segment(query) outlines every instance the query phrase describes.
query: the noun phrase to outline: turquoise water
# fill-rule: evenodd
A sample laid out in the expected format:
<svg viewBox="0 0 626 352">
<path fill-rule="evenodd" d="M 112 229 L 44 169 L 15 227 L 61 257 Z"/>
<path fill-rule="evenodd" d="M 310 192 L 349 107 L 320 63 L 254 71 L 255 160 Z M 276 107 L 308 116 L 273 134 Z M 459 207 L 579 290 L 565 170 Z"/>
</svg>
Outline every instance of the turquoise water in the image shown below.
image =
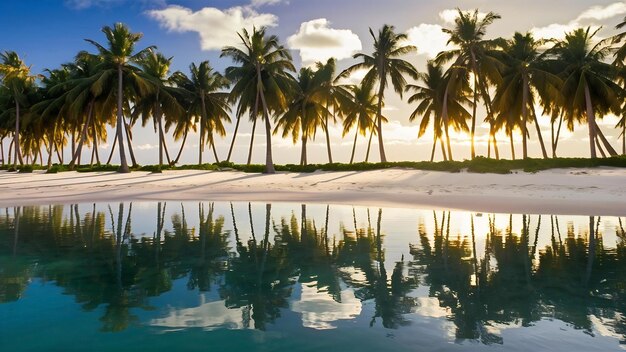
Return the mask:
<svg viewBox="0 0 626 352">
<path fill-rule="evenodd" d="M 418 351 L 618 351 L 626 349 L 626 218 L 606 217 L 515 215 L 386 208 L 291 204 L 161 202 L 22 207 L 0 209 L 0 351 L 85 351 L 164 350 L 199 351 Z"/>
</svg>

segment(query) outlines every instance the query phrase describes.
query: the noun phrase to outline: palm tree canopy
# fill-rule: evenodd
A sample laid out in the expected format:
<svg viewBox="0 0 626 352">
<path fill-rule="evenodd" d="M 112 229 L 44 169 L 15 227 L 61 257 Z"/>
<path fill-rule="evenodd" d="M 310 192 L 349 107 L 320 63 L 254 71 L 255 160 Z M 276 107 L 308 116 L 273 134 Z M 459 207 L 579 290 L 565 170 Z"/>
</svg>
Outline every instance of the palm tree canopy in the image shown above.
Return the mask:
<svg viewBox="0 0 626 352">
<path fill-rule="evenodd" d="M 426 131 L 428 126 L 432 121 L 434 128 L 435 137 L 441 137 L 444 125 L 443 116 L 443 104 L 446 87 L 451 76 L 450 71 L 444 73 L 442 66 L 437 64 L 433 61 L 428 61 L 426 72 L 418 74 L 419 79 L 424 85 L 407 85 L 407 91 L 414 91 L 413 95 L 409 96 L 408 102 L 418 104 L 408 119 L 413 122 L 418 116 L 422 116 L 419 128 L 418 137 L 423 136 Z M 472 106 L 472 102 L 468 97 L 471 93 L 469 88 L 469 84 L 467 80 L 460 80 L 465 83 L 458 88 L 450 91 L 448 95 L 448 124 L 457 131 L 461 130 L 468 131 L 466 120 L 471 118 L 471 114 L 466 109 L 464 105 Z"/>
<path fill-rule="evenodd" d="M 623 74 L 622 69 L 605 62 L 611 52 L 611 47 L 606 40 L 596 41 L 595 37 L 599 29 L 592 31 L 590 27 L 585 29 L 580 28 L 566 34 L 564 40 L 558 42 L 548 52 L 554 57 L 546 62 L 547 68 L 552 72 L 558 72 L 563 84 L 561 91 L 563 97 L 565 117 L 570 130 L 574 128 L 574 123 L 586 121 L 586 110 L 585 87 L 589 88 L 594 111 L 601 117 L 609 113 L 620 114 L 620 106 L 623 90 L 613 79 Z"/>
<path fill-rule="evenodd" d="M 229 46 L 222 49 L 221 57 L 229 57 L 237 65 L 228 67 L 225 72 L 225 76 L 234 83 L 231 91 L 230 102 L 239 101 L 236 114 L 239 118 L 247 111 L 253 111 L 256 101 L 258 86 L 262 87 L 269 110 L 276 115 L 285 111 L 291 99 L 291 92 L 298 90 L 294 79 L 290 72 L 296 72 L 290 53 L 284 46 L 280 45 L 278 37 L 274 35 L 266 35 L 266 27 L 254 28 L 251 34 L 245 29 L 238 33 L 244 48 Z M 261 80 L 258 82 L 258 70 L 261 74 Z"/>
<path fill-rule="evenodd" d="M 374 86 L 375 81 L 379 83 L 382 91 L 387 88 L 389 79 L 395 92 L 402 97 L 405 87 L 407 83 L 405 77 L 407 75 L 413 78 L 417 78 L 417 71 L 413 65 L 407 61 L 399 58 L 400 57 L 416 51 L 417 47 L 410 45 L 404 45 L 407 39 L 407 35 L 395 33 L 395 27 L 388 25 L 383 25 L 377 36 L 370 27 L 369 31 L 374 41 L 374 50 L 372 54 L 357 53 L 353 57 L 363 61 L 350 67 L 341 73 L 339 77 L 347 77 L 352 73 L 358 70 L 368 70 L 363 80 L 365 86 Z"/>
</svg>

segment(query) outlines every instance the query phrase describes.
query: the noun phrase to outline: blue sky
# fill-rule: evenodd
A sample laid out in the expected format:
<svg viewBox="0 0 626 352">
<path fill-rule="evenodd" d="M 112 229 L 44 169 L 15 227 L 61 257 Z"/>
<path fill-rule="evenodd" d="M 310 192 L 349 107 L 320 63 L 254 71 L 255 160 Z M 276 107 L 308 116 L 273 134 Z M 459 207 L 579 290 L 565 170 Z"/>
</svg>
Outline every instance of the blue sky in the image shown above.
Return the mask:
<svg viewBox="0 0 626 352">
<path fill-rule="evenodd" d="M 504 17 L 491 27 L 488 37 L 509 36 L 515 31 L 533 30 L 538 36 L 557 37 L 578 26 L 604 25 L 603 36 L 611 35 L 613 26 L 626 14 L 626 1 L 596 0 L 551 0 L 507 1 L 467 0 L 458 1 L 394 0 L 379 1 L 369 0 L 250 0 L 246 1 L 216 0 L 5 0 L 0 2 L 0 22 L 4 28 L 0 43 L 0 50 L 16 50 L 37 73 L 71 60 L 78 50 L 93 50 L 84 38 L 104 41 L 100 27 L 123 21 L 134 31 L 144 33 L 144 38 L 138 46 L 156 45 L 165 55 L 174 56 L 173 70 L 186 70 L 190 63 L 208 59 L 220 71 L 231 63 L 219 57 L 219 47 L 231 43 L 236 29 L 254 24 L 268 25 L 292 51 L 297 66 L 325 59 L 330 55 L 340 55 L 339 67 L 343 68 L 354 62 L 348 57 L 356 51 L 370 51 L 371 43 L 367 27 L 376 29 L 386 23 L 395 25 L 398 31 L 407 33 L 419 52 L 407 58 L 422 70 L 427 59 L 445 46 L 445 38 L 440 29 L 449 25 L 451 10 L 458 7 L 464 10 L 477 8 L 483 11 L 495 11 Z M 388 153 L 391 160 L 424 159 L 429 155 L 431 138 L 416 140 L 417 126 L 408 122 L 411 107 L 389 91 L 386 115 L 393 121 L 385 127 Z M 150 129 L 138 129 L 134 136 L 138 157 L 145 163 L 155 161 L 155 136 Z M 584 129 L 580 128 L 573 134 L 566 134 L 562 146 L 562 154 L 587 155 Z M 277 138 L 278 162 L 296 162 L 299 156 L 289 141 Z M 338 126 L 332 133 L 338 159 L 349 158 L 351 138 L 342 139 Z M 236 161 L 244 161 L 251 128 L 244 124 L 235 152 Z M 310 160 L 324 162 L 323 138 L 319 138 L 311 147 Z M 460 158 L 468 157 L 466 136 L 458 135 L 453 138 Z M 189 162 L 196 160 L 194 141 L 190 141 L 183 160 Z M 231 136 L 218 142 L 218 151 L 224 156 Z M 261 163 L 263 146 L 260 142 L 255 149 L 254 160 Z M 615 140 L 617 133 L 608 127 L 614 122 L 608 117 L 605 132 Z M 538 156 L 539 150 L 532 135 L 530 153 Z M 486 152 L 486 143 L 479 141 L 479 152 Z M 478 134 L 484 134 L 485 126 L 480 126 Z M 179 144 L 169 140 L 175 151 Z M 363 144 L 359 144 L 357 153 L 362 153 Z M 263 134 L 259 134 L 257 140 L 262 141 Z M 502 149 L 508 152 L 508 147 L 503 144 Z"/>
</svg>

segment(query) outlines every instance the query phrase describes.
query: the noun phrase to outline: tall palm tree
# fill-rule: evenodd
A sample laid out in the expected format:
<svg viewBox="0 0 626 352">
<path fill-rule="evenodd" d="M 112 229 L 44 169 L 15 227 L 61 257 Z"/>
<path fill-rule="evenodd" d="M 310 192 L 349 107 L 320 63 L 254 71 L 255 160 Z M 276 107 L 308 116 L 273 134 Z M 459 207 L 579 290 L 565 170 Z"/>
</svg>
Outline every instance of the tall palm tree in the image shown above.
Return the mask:
<svg viewBox="0 0 626 352">
<path fill-rule="evenodd" d="M 302 68 L 297 78 L 298 90 L 285 112 L 279 119 L 276 126 L 275 133 L 282 127 L 284 138 L 291 134 L 294 142 L 295 143 L 300 136 L 302 141 L 301 165 L 307 165 L 307 142 L 315 137 L 318 127 L 325 129 L 325 124 L 329 113 L 327 107 L 330 99 L 327 84 L 329 80 L 327 76 L 328 71 L 318 65 L 317 71 L 310 68 Z"/>
<path fill-rule="evenodd" d="M 117 87 L 113 93 L 117 101 L 116 137 L 119 145 L 120 163 L 119 172 L 124 173 L 130 172 L 124 151 L 123 132 L 123 127 L 125 124 L 123 113 L 125 96 L 124 83 L 136 86 L 141 92 L 139 93 L 145 93 L 151 89 L 150 84 L 138 74 L 139 69 L 134 65 L 140 62 L 147 53 L 156 48 L 151 46 L 136 52 L 135 46 L 143 36 L 141 33 L 132 33 L 128 27 L 121 23 L 117 23 L 112 27 L 106 26 L 101 29 L 107 40 L 106 47 L 91 39 L 85 39 L 97 48 L 99 54 L 103 60 L 98 75 L 98 79 L 93 89 L 94 95 L 99 95 L 104 88 L 107 81 L 113 80 L 117 83 Z"/>
<path fill-rule="evenodd" d="M 18 163 L 23 164 L 23 159 L 20 150 L 20 107 L 26 99 L 27 90 L 33 86 L 35 81 L 36 77 L 30 73 L 30 67 L 26 66 L 17 53 L 12 51 L 6 51 L 0 54 L 0 77 L 8 95 L 14 103 L 15 109 L 14 150 L 14 165 Z"/>
<path fill-rule="evenodd" d="M 559 71 L 563 84 L 562 88 L 564 117 L 570 130 L 573 130 L 575 122 L 587 121 L 591 156 L 596 159 L 596 144 L 600 147 L 600 140 L 611 156 L 618 155 L 603 134 L 596 121 L 596 117 L 600 118 L 609 113 L 620 114 L 620 108 L 622 89 L 613 79 L 619 74 L 621 69 L 604 61 L 611 52 L 611 46 L 607 45 L 607 41 L 600 41 L 594 44 L 594 38 L 600 28 L 592 32 L 590 27 L 585 29 L 580 28 L 566 34 L 564 40 L 557 42 L 549 52 L 555 57 L 547 62 L 553 71 Z"/>
<path fill-rule="evenodd" d="M 190 77 L 180 72 L 176 72 L 173 76 L 173 81 L 181 88 L 187 91 L 189 100 L 187 113 L 191 116 L 196 116 L 196 122 L 199 126 L 199 165 L 202 165 L 202 154 L 204 149 L 204 145 L 208 142 L 213 151 L 217 163 L 220 162 L 215 146 L 214 139 L 214 132 L 223 137 L 226 132 L 222 121 L 230 121 L 229 113 L 230 109 L 228 103 L 229 93 L 222 91 L 229 86 L 229 81 L 221 74 L 213 69 L 208 61 L 203 61 L 197 65 L 193 62 L 190 66 Z"/>
<path fill-rule="evenodd" d="M 407 83 L 405 77 L 407 75 L 413 78 L 417 77 L 417 71 L 411 63 L 399 58 L 417 50 L 414 46 L 404 44 L 407 39 L 407 34 L 398 34 L 394 32 L 394 26 L 384 25 L 379 31 L 378 35 L 375 35 L 371 27 L 369 31 L 374 41 L 374 50 L 371 55 L 360 53 L 354 55 L 354 59 L 360 59 L 363 61 L 346 69 L 340 76 L 345 77 L 358 70 L 367 69 L 368 71 L 363 80 L 365 85 L 369 86 L 373 86 L 374 82 L 378 82 L 377 132 L 381 162 L 386 162 L 387 160 L 384 149 L 382 131 L 382 108 L 384 101 L 384 92 L 390 81 L 393 88 L 401 97 Z"/>
<path fill-rule="evenodd" d="M 168 120 L 174 119 L 184 114 L 185 111 L 177 98 L 177 89 L 170 84 L 171 80 L 169 74 L 169 69 L 171 64 L 172 58 L 167 58 L 163 54 L 155 52 L 151 52 L 141 60 L 140 65 L 143 71 L 142 74 L 154 87 L 152 91 L 138 100 L 134 108 L 134 115 L 141 114 L 142 118 L 142 126 L 146 124 L 151 116 L 154 128 L 159 140 L 159 166 L 163 166 L 163 152 L 166 148 L 165 141 L 165 135 L 163 127 L 163 117 Z"/>
<path fill-rule="evenodd" d="M 331 58 L 325 63 L 317 62 L 316 68 L 323 80 L 322 87 L 322 91 L 320 95 L 324 95 L 326 100 L 326 111 L 322 127 L 325 133 L 328 157 L 329 163 L 333 163 L 329 129 L 329 122 L 336 123 L 337 121 L 337 115 L 339 108 L 337 101 L 337 96 L 341 94 L 345 94 L 345 88 L 341 85 L 337 84 L 339 77 L 336 76 L 336 58 Z M 330 113 L 332 108 L 333 114 Z"/>
<path fill-rule="evenodd" d="M 471 72 L 474 80 L 474 100 L 470 133 L 471 145 L 471 155 L 472 159 L 476 156 L 475 145 L 476 110 L 479 96 L 483 100 L 487 113 L 486 121 L 493 125 L 492 106 L 488 88 L 490 82 L 498 84 L 500 80 L 499 73 L 500 63 L 489 53 L 497 48 L 500 41 L 484 39 L 488 26 L 501 17 L 491 11 L 483 16 L 479 16 L 479 10 L 465 12 L 457 8 L 458 14 L 453 29 L 443 29 L 443 32 L 449 35 L 448 44 L 452 44 L 456 48 L 440 53 L 436 59 L 437 63 L 442 64 L 453 60 L 452 68 L 460 68 L 452 73 L 465 74 L 465 70 Z M 490 141 L 493 142 L 496 158 L 499 157 L 495 136 L 495 132 L 492 125 L 490 132 Z M 447 109 L 444 103 L 443 117 L 447 120 Z M 450 94 L 449 88 L 444 96 Z M 451 79 L 449 83 L 454 83 L 455 79 Z M 444 102 L 448 99 L 444 97 Z"/>
<path fill-rule="evenodd" d="M 290 53 L 284 46 L 280 45 L 278 37 L 274 35 L 267 36 L 265 28 L 254 28 L 251 34 L 245 28 L 238 34 L 244 49 L 233 47 L 225 47 L 222 51 L 221 57 L 229 57 L 239 66 L 231 66 L 226 69 L 226 76 L 235 82 L 231 92 L 232 96 L 240 98 L 240 106 L 237 111 L 244 111 L 253 106 L 257 106 L 256 101 L 257 97 L 262 108 L 266 132 L 266 158 L 265 173 L 275 173 L 272 155 L 271 141 L 272 129 L 270 121 L 270 114 L 279 114 L 285 111 L 290 100 L 290 95 L 296 88 L 294 79 L 289 72 L 296 72 Z M 252 117 L 257 118 L 254 112 Z"/>
<path fill-rule="evenodd" d="M 531 33 L 524 34 L 516 32 L 512 38 L 504 43 L 500 57 L 500 61 L 506 65 L 503 71 L 502 83 L 498 85 L 494 99 L 494 109 L 496 113 L 518 121 L 522 134 L 523 159 L 528 158 L 527 143 L 528 132 L 527 127 L 531 116 L 535 125 L 542 152 L 544 158 L 548 157 L 534 108 L 537 94 L 544 101 L 557 101 L 561 86 L 561 80 L 555 75 L 547 71 L 545 66 L 546 52 L 541 53 L 539 48 L 546 44 L 546 40 L 536 40 Z"/>
<path fill-rule="evenodd" d="M 348 88 L 348 94 L 338 96 L 338 103 L 343 119 L 343 136 L 347 135 L 352 128 L 355 128 L 355 136 L 350 161 L 351 165 L 354 161 L 357 139 L 359 134 L 366 136 L 369 131 L 372 137 L 376 130 L 376 123 L 378 103 L 378 97 L 373 94 L 373 86 L 359 85 L 353 85 Z M 367 155 L 369 155 L 369 149 L 371 141 L 370 136 Z M 383 115 L 382 120 L 386 122 L 387 120 Z"/>
<path fill-rule="evenodd" d="M 448 81 L 451 77 L 450 71 L 444 73 L 442 66 L 437 64 L 433 61 L 428 61 L 426 72 L 418 74 L 418 78 L 425 85 L 407 85 L 407 91 L 416 91 L 413 95 L 409 97 L 408 102 L 418 104 L 408 119 L 412 122 L 419 116 L 423 116 L 419 127 L 418 138 L 422 137 L 431 123 L 433 127 L 433 146 L 430 160 L 433 162 L 437 140 L 441 141 L 444 160 L 452 159 L 452 154 L 449 133 L 449 126 L 458 131 L 468 131 L 466 120 L 471 119 L 471 115 L 466 109 L 464 105 L 472 106 L 472 101 L 467 97 L 471 94 L 468 82 L 445 94 L 446 90 L 450 86 Z M 447 100 L 448 119 L 444 121 L 443 117 L 444 95 Z M 444 132 L 448 151 L 447 158 L 443 142 Z"/>
</svg>

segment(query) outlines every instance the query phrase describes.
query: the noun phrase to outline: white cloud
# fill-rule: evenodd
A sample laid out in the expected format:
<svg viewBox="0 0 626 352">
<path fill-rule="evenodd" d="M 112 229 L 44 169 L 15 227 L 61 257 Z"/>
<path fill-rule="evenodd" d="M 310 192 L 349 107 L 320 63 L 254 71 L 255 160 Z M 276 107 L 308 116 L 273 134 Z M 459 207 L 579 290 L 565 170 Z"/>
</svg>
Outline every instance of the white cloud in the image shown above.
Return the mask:
<svg viewBox="0 0 626 352">
<path fill-rule="evenodd" d="M 291 36 L 287 40 L 288 46 L 293 49 L 299 50 L 303 65 L 307 66 L 319 61 L 323 62 L 333 57 L 339 60 L 351 57 L 353 54 L 362 50 L 362 45 L 359 37 L 350 30 L 346 29 L 335 29 L 329 27 L 330 23 L 327 19 L 321 18 L 302 23 L 297 33 Z"/>
<path fill-rule="evenodd" d="M 563 39 L 566 33 L 578 28 L 590 26 L 594 29 L 598 28 L 602 24 L 598 22 L 607 19 L 626 14 L 626 3 L 622 2 L 618 2 L 603 6 L 593 6 L 583 12 L 573 20 L 563 24 L 557 23 L 550 24 L 546 26 L 532 28 L 531 31 L 536 37 L 548 39 L 552 38 L 557 39 Z M 601 39 L 600 37 L 595 39 Z"/>
<path fill-rule="evenodd" d="M 171 31 L 180 32 L 197 32 L 200 37 L 200 42 L 202 50 L 218 50 L 228 45 L 237 45 L 240 40 L 236 34 L 244 28 L 250 29 L 254 26 L 259 27 L 273 27 L 277 26 L 278 20 L 277 16 L 270 14 L 261 14 L 248 7 L 235 7 L 222 10 L 210 7 L 206 7 L 194 12 L 191 9 L 175 5 L 171 5 L 164 9 L 160 10 L 153 10 L 148 12 L 149 16 L 157 20 L 162 26 Z"/>
<path fill-rule="evenodd" d="M 448 35 L 442 32 L 442 26 L 433 24 L 425 24 L 423 23 L 415 27 L 410 28 L 407 32 L 408 39 L 411 44 L 417 47 L 418 54 L 423 54 L 433 59 L 438 53 L 449 48 L 447 45 Z"/>
<path fill-rule="evenodd" d="M 626 14 L 626 2 L 617 2 L 612 4 L 611 4 L 604 7 L 600 6 L 594 6 L 580 14 L 576 20 L 578 22 L 585 20 L 602 20 L 611 18 L 620 15 Z"/>
<path fill-rule="evenodd" d="M 439 15 L 440 19 L 444 21 L 444 23 L 449 24 L 454 24 L 456 19 L 458 16 L 458 10 L 456 9 L 446 9 L 439 12 Z M 479 12 L 478 15 L 479 20 L 485 18 L 486 14 L 487 13 L 481 12 Z M 461 10 L 464 12 L 473 12 L 473 10 Z"/>
<path fill-rule="evenodd" d="M 156 146 L 151 144 L 147 143 L 146 144 L 138 145 L 136 148 L 139 150 L 150 150 L 158 148 Z"/>
</svg>

